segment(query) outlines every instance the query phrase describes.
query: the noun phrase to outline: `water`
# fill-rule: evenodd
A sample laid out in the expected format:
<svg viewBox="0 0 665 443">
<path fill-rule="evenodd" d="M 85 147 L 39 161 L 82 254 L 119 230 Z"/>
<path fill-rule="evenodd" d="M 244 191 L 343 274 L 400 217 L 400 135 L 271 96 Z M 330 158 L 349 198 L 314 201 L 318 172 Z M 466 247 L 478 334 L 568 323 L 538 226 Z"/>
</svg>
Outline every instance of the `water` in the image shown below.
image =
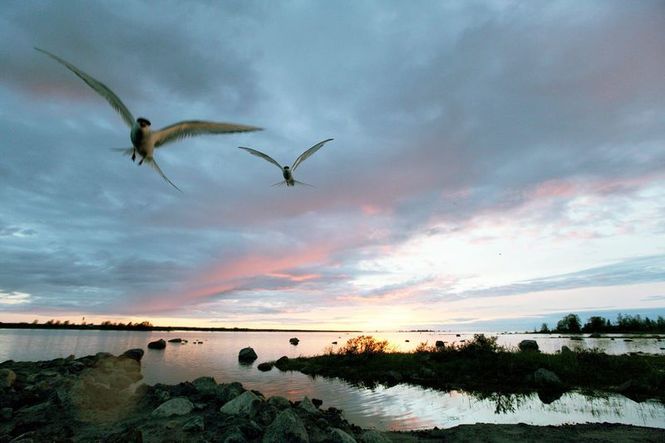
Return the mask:
<svg viewBox="0 0 665 443">
<path fill-rule="evenodd" d="M 448 393 L 406 385 L 370 389 L 355 387 L 336 379 L 312 378 L 303 374 L 277 371 L 261 372 L 255 368 L 259 362 L 275 360 L 283 355 L 294 357 L 320 354 L 330 347 L 337 348 L 357 333 L 212 332 L 170 332 L 59 330 L 22 330 L 0 329 L 0 360 L 31 361 L 46 360 L 74 354 L 78 357 L 103 351 L 119 354 L 130 348 L 146 348 L 142 362 L 143 382 L 173 384 L 203 376 L 213 376 L 219 382 L 240 381 L 246 388 L 259 390 L 267 396 L 280 395 L 298 401 L 304 396 L 322 399 L 325 407 L 334 407 L 344 410 L 345 418 L 359 426 L 384 430 L 405 430 L 437 427 L 446 428 L 468 423 L 525 423 L 539 425 L 554 425 L 567 423 L 608 422 L 665 428 L 665 405 L 653 402 L 636 403 L 622 396 L 588 397 L 578 393 L 568 393 L 555 402 L 545 405 L 535 396 L 513 396 L 490 399 L 480 399 L 465 393 L 453 391 Z M 506 334 L 498 336 L 498 344 L 514 348 L 524 338 L 536 339 L 543 352 L 553 352 L 566 345 L 573 349 L 598 349 L 611 354 L 631 352 L 664 353 L 665 343 L 656 339 L 635 338 L 626 342 L 622 336 L 576 341 L 555 335 Z M 412 351 L 420 342 L 441 340 L 449 343 L 472 339 L 473 334 L 411 333 L 365 333 L 391 342 L 398 351 Z M 184 345 L 169 343 L 164 351 L 147 350 L 147 342 L 162 338 L 167 340 L 175 337 L 185 338 L 190 342 Z M 260 358 L 253 365 L 244 366 L 237 363 L 238 350 L 247 346 L 253 347 Z M 289 345 L 288 339 L 294 336 L 301 338 L 298 346 Z M 204 342 L 199 345 L 192 344 L 197 339 Z"/>
</svg>

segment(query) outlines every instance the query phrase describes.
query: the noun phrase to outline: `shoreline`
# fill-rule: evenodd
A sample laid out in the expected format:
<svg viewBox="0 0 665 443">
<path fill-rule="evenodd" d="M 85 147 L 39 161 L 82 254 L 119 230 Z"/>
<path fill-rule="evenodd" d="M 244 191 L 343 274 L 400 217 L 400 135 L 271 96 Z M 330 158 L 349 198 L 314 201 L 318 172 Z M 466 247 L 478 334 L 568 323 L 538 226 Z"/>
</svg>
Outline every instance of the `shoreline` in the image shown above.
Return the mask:
<svg viewBox="0 0 665 443">
<path fill-rule="evenodd" d="M 132 349 L 117 357 L 105 352 L 80 358 L 71 357 L 38 362 L 18 362 L 8 361 L 0 363 L 0 442 L 53 440 L 60 441 L 153 442 L 162 441 L 235 441 L 278 442 L 289 438 L 294 441 L 339 442 L 487 441 L 571 440 L 602 437 L 607 440 L 664 441 L 665 429 L 613 424 L 588 424 L 549 426 L 478 424 L 457 426 L 453 428 L 397 432 L 363 429 L 346 421 L 341 410 L 326 407 L 317 400 L 306 398 L 293 402 L 277 395 L 266 399 L 260 392 L 247 390 L 239 383 L 218 384 L 211 376 L 173 385 L 156 384 L 151 386 L 140 384 L 142 349 Z"/>
<path fill-rule="evenodd" d="M 73 330 L 116 331 L 158 332 L 181 331 L 208 332 L 282 332 L 305 333 L 358 333 L 363 331 L 357 330 L 329 330 L 307 329 L 284 329 L 260 328 L 256 329 L 250 328 L 200 327 L 178 326 L 142 326 L 138 325 L 134 326 L 104 325 L 79 325 L 75 324 L 63 325 L 38 324 L 20 323 L 6 323 L 0 322 L 0 329 L 12 329 L 53 330 Z"/>
</svg>

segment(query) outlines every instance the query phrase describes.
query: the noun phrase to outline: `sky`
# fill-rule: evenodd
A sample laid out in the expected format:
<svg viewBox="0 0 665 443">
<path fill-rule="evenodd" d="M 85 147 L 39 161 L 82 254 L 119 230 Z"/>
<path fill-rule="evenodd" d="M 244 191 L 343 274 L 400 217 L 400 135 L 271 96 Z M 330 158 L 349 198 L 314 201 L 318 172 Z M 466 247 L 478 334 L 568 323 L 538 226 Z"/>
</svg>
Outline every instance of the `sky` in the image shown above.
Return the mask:
<svg viewBox="0 0 665 443">
<path fill-rule="evenodd" d="M 420 1 L 343 1 L 111 2 L 4 1 L 0 29 L 0 321 L 144 321 L 155 324 L 227 327 L 329 329 L 454 329 L 535 327 L 574 311 L 584 317 L 600 312 L 665 314 L 665 3 L 658 1 Z M 36 46 L 53 52 L 110 87 L 136 116 L 147 117 L 156 129 L 180 120 L 203 119 L 264 127 L 261 132 L 201 136 L 165 146 L 154 155 L 164 172 L 183 192 L 179 193 L 153 171 L 112 150 L 131 146 L 128 129 L 108 103 L 62 65 L 32 49 Z M 314 186 L 272 187 L 282 176 L 275 166 L 236 148 L 243 145 L 266 152 L 282 164 L 291 164 L 302 151 L 326 138 L 334 138 L 299 167 L 294 178 Z"/>
</svg>

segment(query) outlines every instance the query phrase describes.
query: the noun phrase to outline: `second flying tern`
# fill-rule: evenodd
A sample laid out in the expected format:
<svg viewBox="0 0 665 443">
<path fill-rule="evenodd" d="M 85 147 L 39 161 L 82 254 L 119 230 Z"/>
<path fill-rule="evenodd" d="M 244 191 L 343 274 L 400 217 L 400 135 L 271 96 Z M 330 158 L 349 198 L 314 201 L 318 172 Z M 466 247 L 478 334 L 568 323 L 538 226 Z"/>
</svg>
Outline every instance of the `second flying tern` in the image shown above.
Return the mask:
<svg viewBox="0 0 665 443">
<path fill-rule="evenodd" d="M 261 158 L 277 166 L 282 172 L 284 180 L 274 184 L 273 186 L 285 184 L 288 186 L 294 186 L 297 184 L 307 185 L 307 184 L 294 179 L 293 173 L 300 164 L 305 160 L 316 152 L 326 143 L 334 139 L 330 138 L 322 141 L 309 148 L 299 156 L 297 158 L 291 167 L 287 166 L 282 166 L 271 157 L 266 154 L 254 149 L 246 147 L 239 147 L 239 149 L 243 149 L 253 155 Z"/>
</svg>

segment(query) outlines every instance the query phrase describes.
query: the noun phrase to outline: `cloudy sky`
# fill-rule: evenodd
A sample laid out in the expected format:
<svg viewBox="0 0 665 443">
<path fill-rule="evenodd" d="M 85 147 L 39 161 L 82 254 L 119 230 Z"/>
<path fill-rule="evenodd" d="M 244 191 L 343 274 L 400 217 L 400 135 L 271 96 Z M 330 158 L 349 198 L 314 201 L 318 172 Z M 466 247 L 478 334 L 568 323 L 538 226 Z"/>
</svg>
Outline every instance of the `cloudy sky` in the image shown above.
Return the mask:
<svg viewBox="0 0 665 443">
<path fill-rule="evenodd" d="M 564 313 L 624 312 L 665 313 L 665 3 L 658 1 L 421 1 L 338 1 L 286 1 L 170 2 L 4 1 L 0 30 L 0 321 L 65 320 L 151 321 L 156 324 L 267 327 L 387 329 L 533 326 Z M 110 149 L 130 146 L 128 129 L 109 105 L 63 66 L 33 49 L 33 45 L 53 52 L 111 87 L 135 115 L 149 118 L 156 129 L 182 119 L 204 119 L 261 126 L 262 132 L 197 137 L 158 150 L 155 160 L 183 192 L 179 194 L 155 173 Z M 289 164 L 306 148 L 325 138 L 335 139 L 300 166 L 295 177 L 316 187 L 270 187 L 281 178 L 277 167 L 236 148 L 244 145 L 267 152 L 282 164 Z"/>
</svg>

